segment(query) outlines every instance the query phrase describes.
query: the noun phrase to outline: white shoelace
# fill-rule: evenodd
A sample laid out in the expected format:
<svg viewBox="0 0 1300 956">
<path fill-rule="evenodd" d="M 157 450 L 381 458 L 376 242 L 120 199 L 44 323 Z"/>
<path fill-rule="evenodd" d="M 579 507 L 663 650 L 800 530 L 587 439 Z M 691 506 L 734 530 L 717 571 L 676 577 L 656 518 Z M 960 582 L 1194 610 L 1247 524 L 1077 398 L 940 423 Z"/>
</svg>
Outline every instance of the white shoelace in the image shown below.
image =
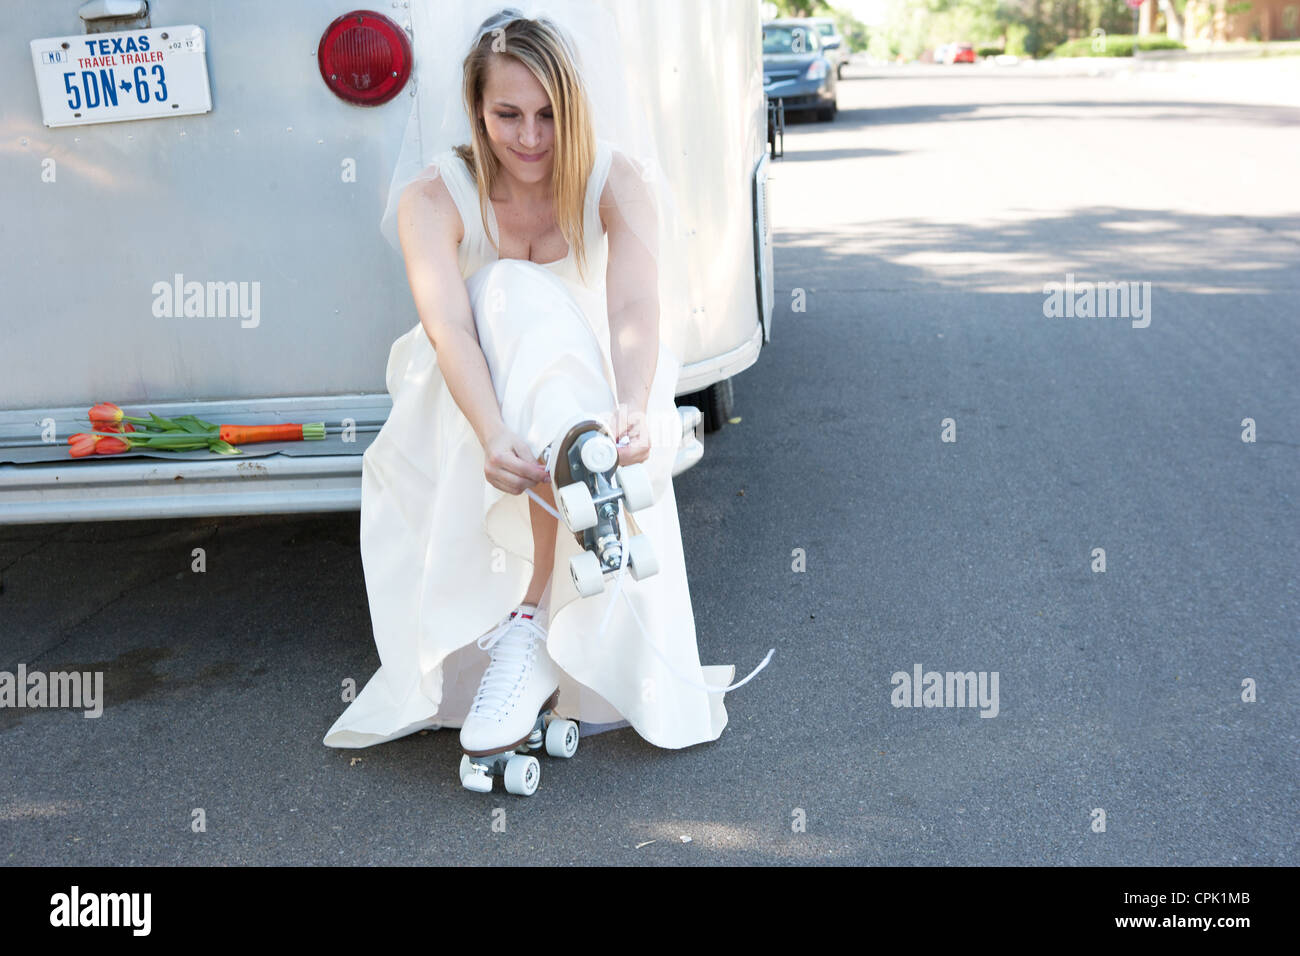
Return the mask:
<svg viewBox="0 0 1300 956">
<path fill-rule="evenodd" d="M 603 638 L 619 594 L 623 594 L 632 615 L 638 626 L 641 637 L 676 679 L 690 686 L 712 693 L 733 691 L 747 683 L 768 665 L 776 648 L 770 649 L 762 661 L 743 679 L 731 685 L 723 687 L 704 683 L 678 671 L 654 642 L 650 639 L 630 597 L 622 588 L 623 579 L 627 566 L 627 542 L 629 538 L 624 522 L 626 518 L 620 505 L 618 516 L 620 539 L 623 543 L 620 566 L 616 574 L 613 592 L 605 610 L 597 639 Z M 563 526 L 563 520 L 549 504 L 530 489 L 525 489 L 528 494 Z"/>
<path fill-rule="evenodd" d="M 475 641 L 479 648 L 490 651 L 491 658 L 470 711 L 471 715 L 499 722 L 511 713 L 536 655 L 536 640 L 545 640 L 545 630 L 532 619 L 515 614 Z"/>
</svg>

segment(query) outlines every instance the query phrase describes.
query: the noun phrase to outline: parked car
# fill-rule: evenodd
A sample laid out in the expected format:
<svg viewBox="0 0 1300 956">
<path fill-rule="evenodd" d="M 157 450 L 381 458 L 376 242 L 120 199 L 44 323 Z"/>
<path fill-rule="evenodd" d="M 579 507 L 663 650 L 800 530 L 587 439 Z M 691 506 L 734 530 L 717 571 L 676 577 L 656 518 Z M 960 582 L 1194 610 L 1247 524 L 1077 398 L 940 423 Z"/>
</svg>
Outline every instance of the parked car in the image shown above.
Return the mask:
<svg viewBox="0 0 1300 956">
<path fill-rule="evenodd" d="M 960 63 L 976 63 L 976 55 L 972 44 L 966 43 L 951 44 L 951 49 L 947 62 L 951 64 Z"/>
<path fill-rule="evenodd" d="M 807 22 L 813 25 L 818 32 L 823 51 L 831 62 L 835 66 L 837 78 L 842 79 L 844 65 L 849 62 L 850 56 L 847 43 L 840 33 L 833 19 L 828 17 L 808 17 Z"/>
<path fill-rule="evenodd" d="M 805 19 L 771 20 L 762 26 L 762 44 L 765 93 L 769 99 L 782 99 L 786 111 L 797 110 L 813 110 L 821 121 L 832 121 L 838 109 L 836 70 L 823 51 L 819 33 Z"/>
</svg>

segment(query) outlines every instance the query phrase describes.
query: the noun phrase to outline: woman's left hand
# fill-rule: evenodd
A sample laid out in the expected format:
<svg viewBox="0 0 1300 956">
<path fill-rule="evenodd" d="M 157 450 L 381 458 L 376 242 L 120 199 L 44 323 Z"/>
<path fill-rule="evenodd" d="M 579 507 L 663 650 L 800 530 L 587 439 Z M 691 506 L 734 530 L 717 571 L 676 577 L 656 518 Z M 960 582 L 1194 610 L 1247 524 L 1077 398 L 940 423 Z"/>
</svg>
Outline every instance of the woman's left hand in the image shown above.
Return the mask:
<svg viewBox="0 0 1300 956">
<path fill-rule="evenodd" d="M 622 466 L 647 461 L 650 451 L 650 444 L 645 413 L 632 412 L 621 423 L 623 428 L 615 434 L 618 445 L 618 464 Z M 618 423 L 613 428 L 619 428 Z M 626 444 L 622 443 L 626 438 Z"/>
</svg>

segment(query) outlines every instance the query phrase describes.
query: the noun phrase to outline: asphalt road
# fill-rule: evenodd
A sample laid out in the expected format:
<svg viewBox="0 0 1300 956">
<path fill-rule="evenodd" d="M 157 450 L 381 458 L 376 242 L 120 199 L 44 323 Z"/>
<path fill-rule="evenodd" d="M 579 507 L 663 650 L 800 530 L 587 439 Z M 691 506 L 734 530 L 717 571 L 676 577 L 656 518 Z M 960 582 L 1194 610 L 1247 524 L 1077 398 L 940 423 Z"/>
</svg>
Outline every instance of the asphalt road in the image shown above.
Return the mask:
<svg viewBox="0 0 1300 956">
<path fill-rule="evenodd" d="M 675 481 L 703 661 L 749 668 L 775 645 L 772 666 L 726 701 L 731 722 L 718 742 L 681 751 L 656 750 L 627 728 L 586 739 L 574 761 L 545 760 L 541 789 L 530 799 L 461 790 L 455 731 L 424 734 L 361 751 L 326 749 L 319 740 L 341 710 L 340 681 L 365 682 L 376 667 L 353 514 L 0 528 L 0 669 L 104 670 L 107 711 L 96 721 L 65 711 L 0 711 L 0 851 L 6 864 L 478 863 L 1297 864 L 1297 457 L 1300 249 L 1300 109 L 1264 79 L 1221 85 L 1197 76 L 953 67 L 848 72 L 836 122 L 791 124 L 773 174 L 778 304 L 771 344 L 735 384 L 738 421 L 711 438 L 704 461 Z M 922 670 L 998 673 L 997 716 L 969 707 L 892 707 L 893 673 Z M 1146 328 L 1123 317 L 1047 317 L 1045 283 L 1149 282 Z M 206 548 L 207 572 L 190 573 L 192 548 Z"/>
</svg>

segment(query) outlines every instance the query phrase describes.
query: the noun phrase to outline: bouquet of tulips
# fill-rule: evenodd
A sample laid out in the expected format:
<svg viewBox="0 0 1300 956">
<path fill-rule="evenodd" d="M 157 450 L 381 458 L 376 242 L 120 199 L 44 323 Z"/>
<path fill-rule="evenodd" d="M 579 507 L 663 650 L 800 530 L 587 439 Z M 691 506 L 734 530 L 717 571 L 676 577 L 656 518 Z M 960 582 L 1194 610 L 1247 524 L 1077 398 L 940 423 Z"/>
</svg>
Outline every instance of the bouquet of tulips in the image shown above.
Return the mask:
<svg viewBox="0 0 1300 956">
<path fill-rule="evenodd" d="M 68 440 L 71 457 L 119 454 L 135 448 L 146 448 L 169 451 L 186 451 L 202 449 L 221 454 L 240 454 L 237 444 L 271 441 L 322 440 L 326 437 L 324 423 L 253 426 L 218 425 L 187 415 L 169 419 L 150 412 L 148 418 L 127 416 L 122 408 L 112 403 L 99 403 L 89 410 L 92 432 L 72 434 Z"/>
</svg>

